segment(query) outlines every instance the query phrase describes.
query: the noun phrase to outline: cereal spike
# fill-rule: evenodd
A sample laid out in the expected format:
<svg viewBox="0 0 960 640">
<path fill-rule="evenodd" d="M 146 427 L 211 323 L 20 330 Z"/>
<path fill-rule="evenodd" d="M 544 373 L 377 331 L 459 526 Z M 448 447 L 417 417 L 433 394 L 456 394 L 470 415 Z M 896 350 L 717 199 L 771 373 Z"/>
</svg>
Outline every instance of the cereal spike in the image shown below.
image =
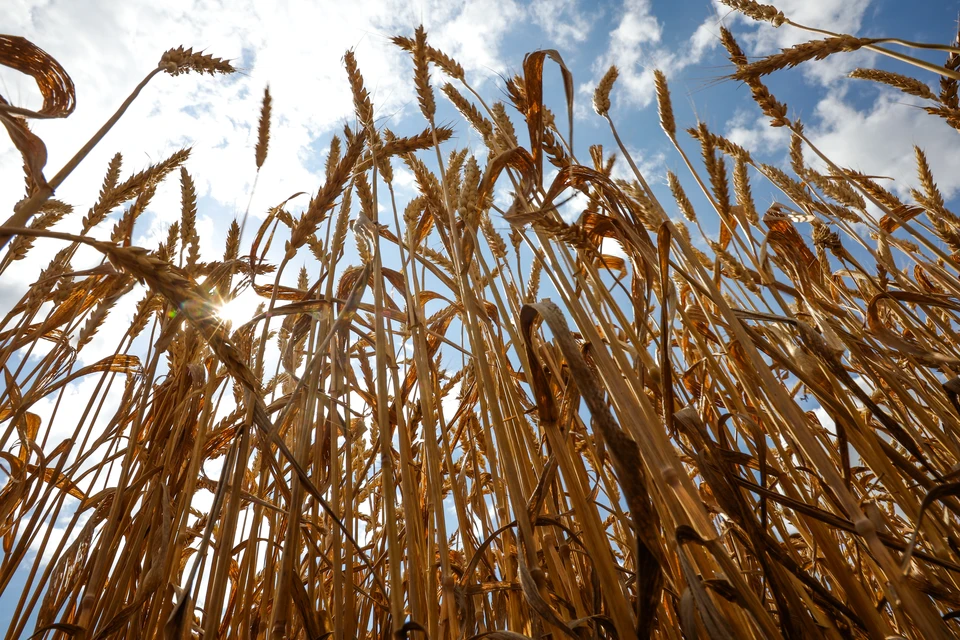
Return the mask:
<svg viewBox="0 0 960 640">
<path fill-rule="evenodd" d="M 258 172 L 264 164 L 267 154 L 269 141 L 272 98 L 268 87 L 265 87 L 260 115 L 258 129 L 258 139 L 255 151 L 256 165 Z"/>
<path fill-rule="evenodd" d="M 593 102 L 595 109 L 600 116 L 607 116 L 610 108 L 611 108 L 610 93 L 619 75 L 619 71 L 615 65 L 612 65 L 603 76 L 594 93 Z"/>
<path fill-rule="evenodd" d="M 226 60 L 198 52 L 194 53 L 192 48 L 186 49 L 182 46 L 166 51 L 161 57 L 158 67 L 171 75 L 175 76 L 192 71 L 199 73 L 208 73 L 212 75 L 218 73 L 228 74 L 233 73 L 237 70 Z"/>
<path fill-rule="evenodd" d="M 432 87 L 430 83 L 426 39 L 426 33 L 422 25 L 416 29 L 414 56 L 415 73 L 414 78 L 418 100 L 422 113 L 429 122 L 433 122 L 436 109 L 435 101 Z"/>
<path fill-rule="evenodd" d="M 676 134 L 676 126 L 666 78 L 662 71 L 658 69 L 654 71 L 655 83 L 661 126 L 670 138 L 674 138 Z"/>
</svg>

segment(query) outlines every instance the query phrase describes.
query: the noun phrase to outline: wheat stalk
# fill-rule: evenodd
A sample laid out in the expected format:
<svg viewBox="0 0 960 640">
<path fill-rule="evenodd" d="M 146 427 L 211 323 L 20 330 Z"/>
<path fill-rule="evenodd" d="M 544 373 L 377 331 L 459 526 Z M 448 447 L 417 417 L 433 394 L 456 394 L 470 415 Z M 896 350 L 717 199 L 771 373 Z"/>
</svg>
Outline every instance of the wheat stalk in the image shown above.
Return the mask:
<svg viewBox="0 0 960 640">
<path fill-rule="evenodd" d="M 960 225 L 924 151 L 915 148 L 917 175 L 892 177 L 917 186 L 903 201 L 886 188 L 885 178 L 836 166 L 760 80 L 765 74 L 852 47 L 891 42 L 836 35 L 751 64 L 728 29 L 719 33 L 740 77 L 772 124 L 790 129 L 789 164 L 774 167 L 700 123 L 688 130 L 702 153 L 684 150 L 664 74 L 653 73 L 661 125 L 690 176 L 665 175 L 671 195 L 690 228 L 674 220 L 630 155 L 610 112 L 617 71 L 608 70 L 594 92 L 594 108 L 610 126 L 619 154 L 596 139 L 583 165 L 544 101 L 543 61 L 563 63 L 559 52 L 535 54 L 505 86 L 509 104 L 487 103 L 456 60 L 429 45 L 423 28 L 392 41 L 413 56 L 412 84 L 428 128 L 403 138 L 376 126 L 374 106 L 352 51 L 343 57 L 358 125 L 331 139 L 322 183 L 298 214 L 291 199 L 273 206 L 253 234 L 230 221 L 222 256 L 201 255 L 196 220 L 203 212 L 185 150 L 124 179 L 118 154 L 90 195 L 79 235 L 57 230 L 71 209 L 44 190 L 35 166 L 24 169 L 38 190 L 19 207 L 2 269 L 29 250 L 52 255 L 0 323 L 0 449 L 6 481 L 0 488 L 0 591 L 12 612 L 7 638 L 31 635 L 295 638 L 481 637 L 950 637 L 956 624 L 956 463 L 960 308 Z M 179 167 L 181 214 L 152 251 L 131 245 L 155 189 Z M 927 117 L 955 118 L 955 87 L 944 74 L 939 96 L 917 79 L 876 70 L 854 72 L 933 102 Z M 159 73 L 220 73 L 231 63 L 180 47 L 165 54 Z M 0 49 L 63 92 L 68 85 L 42 51 Z M 444 90 L 464 122 L 437 127 L 430 63 L 451 78 Z M 267 154 L 273 99 L 264 91 L 251 172 L 258 176 Z M 773 6 L 730 0 L 745 15 L 778 24 L 793 24 Z M 263 300 L 249 317 L 226 321 L 233 300 L 250 294 Z M 481 133 L 488 149 L 476 157 L 456 141 L 465 126 Z M 587 200 L 575 221 L 559 218 L 561 204 L 578 193 Z M 542 152 L 559 169 L 551 184 L 541 184 L 535 156 Z M 124 204 L 109 242 L 88 235 Z M 84 246 L 107 260 L 90 268 L 73 266 Z M 396 155 L 413 176 L 411 195 L 392 171 Z M 944 70 L 960 65 L 950 44 Z M 613 159 L 634 174 L 622 180 Z"/>
</svg>

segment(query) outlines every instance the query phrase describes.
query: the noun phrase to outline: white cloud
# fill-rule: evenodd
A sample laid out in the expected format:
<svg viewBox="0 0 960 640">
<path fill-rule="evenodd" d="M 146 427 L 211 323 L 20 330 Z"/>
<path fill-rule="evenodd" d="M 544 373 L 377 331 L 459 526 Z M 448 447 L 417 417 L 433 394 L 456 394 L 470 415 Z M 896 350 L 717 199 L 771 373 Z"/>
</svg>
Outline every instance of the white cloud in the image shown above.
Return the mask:
<svg viewBox="0 0 960 640">
<path fill-rule="evenodd" d="M 956 133 L 941 119 L 926 113 L 918 106 L 923 102 L 896 91 L 866 85 L 863 81 L 847 80 L 848 84 L 835 86 L 816 101 L 810 119 L 806 121 L 806 134 L 824 155 L 839 166 L 856 170 L 866 174 L 890 179 L 879 179 L 881 185 L 902 197 L 909 198 L 911 188 L 918 188 L 915 156 L 913 150 L 915 145 L 923 149 L 942 193 L 948 200 L 960 192 L 960 176 L 952 168 L 960 164 L 960 149 L 956 144 Z M 767 154 L 786 154 L 790 137 L 788 129 L 770 127 L 764 117 L 753 120 L 754 113 L 742 110 L 726 123 L 725 134 L 730 140 L 752 151 Z M 868 108 L 858 109 L 853 102 L 853 90 L 867 90 L 871 98 Z M 825 170 L 824 164 L 808 149 L 804 156 L 813 166 Z"/>
<path fill-rule="evenodd" d="M 719 41 L 719 23 L 715 16 L 711 15 L 694 32 L 689 38 L 690 50 L 688 56 L 694 59 L 699 60 L 706 51 L 715 47 Z"/>
<path fill-rule="evenodd" d="M 461 388 L 461 383 L 457 382 L 441 400 L 441 410 L 444 420 L 448 425 L 450 420 L 454 417 L 460 405 L 460 401 L 459 396 Z"/>
<path fill-rule="evenodd" d="M 349 3 L 296 1 L 268 4 L 244 0 L 224 5 L 206 0 L 176 0 L 159 5 L 139 0 L 118 4 L 107 0 L 20 0 L 18 10 L 3 12 L 3 33 L 23 34 L 58 60 L 72 77 L 77 91 L 77 110 L 66 119 L 30 123 L 48 147 L 47 177 L 52 176 L 100 127 L 169 48 L 184 45 L 230 60 L 240 71 L 230 76 L 156 76 L 115 126 L 57 191 L 56 197 L 74 205 L 76 211 L 55 228 L 79 233 L 79 220 L 96 199 L 108 161 L 118 151 L 124 155 L 122 178 L 165 158 L 185 145 L 193 148 L 187 164 L 200 198 L 197 222 L 203 258 L 220 257 L 228 223 L 251 206 L 246 238 L 266 210 L 297 191 L 315 192 L 321 184 L 326 149 L 317 142 L 353 120 L 352 101 L 341 57 L 348 48 L 354 49 L 380 123 L 397 129 L 397 121 L 416 112 L 410 56 L 389 42 L 393 34 L 411 35 L 417 24 L 424 21 L 430 42 L 456 58 L 465 68 L 470 82 L 479 87 L 505 69 L 498 46 L 513 25 L 521 23 L 523 9 L 511 0 L 492 11 L 481 0 L 425 1 L 414 6 L 400 0 L 359 0 Z M 171 223 L 180 218 L 180 183 L 175 171 L 160 187 L 134 233 L 135 242 L 153 248 L 164 239 Z M 22 161 L 5 134 L 0 134 L 0 220 L 4 220 L 23 194 Z M 48 262 L 52 254 L 38 249 L 5 275 L 0 289 L 0 308 L 8 308 Z M 255 172 L 254 152 L 261 98 L 268 84 L 274 99 L 269 154 L 250 201 Z M 42 98 L 31 78 L 0 66 L 0 92 L 18 106 L 39 107 Z M 102 257 L 82 248 L 74 269 L 97 265 Z M 108 219 L 93 235 L 107 237 L 114 220 Z M 60 243 L 42 239 L 36 243 L 49 249 Z M 417 113 L 412 128 L 423 127 Z M 290 205 L 304 206 L 305 197 Z"/>
<path fill-rule="evenodd" d="M 822 426 L 828 431 L 835 434 L 835 421 L 830 416 L 824 408 L 818 406 L 812 410 Z"/>
<path fill-rule="evenodd" d="M 829 30 L 833 32 L 854 34 L 860 30 L 862 20 L 871 0 L 778 0 L 773 3 L 790 20 L 801 25 Z M 818 36 L 785 24 L 777 29 L 768 23 L 744 19 L 745 23 L 758 25 L 756 30 L 747 40 L 752 46 L 752 52 L 757 55 L 773 53 L 780 48 L 788 47 Z"/>
<path fill-rule="evenodd" d="M 493 11 L 489 4 L 481 0 L 453 3 L 435 0 L 431 4 L 429 15 L 433 15 L 433 23 L 438 26 L 429 33 L 432 43 L 457 59 L 469 71 L 482 72 L 485 77 L 490 77 L 492 72 L 500 72 L 507 67 L 499 58 L 499 42 L 515 22 L 522 18 L 522 11 L 518 4 L 512 0 L 499 1 Z M 410 32 L 417 21 L 411 15 L 407 22 Z M 427 21 L 426 26 L 429 31 L 432 25 Z"/>
<path fill-rule="evenodd" d="M 778 0 L 773 3 L 790 20 L 801 25 L 828 30 L 835 33 L 861 35 L 861 23 L 872 0 Z M 789 25 L 783 25 L 777 28 L 766 22 L 757 22 L 727 10 L 728 22 L 739 19 L 745 26 L 753 28 L 750 32 L 739 29 L 737 35 L 750 55 L 766 56 L 788 47 L 824 36 L 798 29 Z M 826 86 L 836 81 L 858 66 L 869 66 L 877 54 L 862 50 L 852 53 L 838 53 L 814 64 L 806 64 L 801 67 L 804 77 Z"/>
<path fill-rule="evenodd" d="M 583 213 L 589 202 L 588 196 L 579 191 L 572 191 L 563 195 L 559 201 L 563 203 L 558 209 L 564 221 L 571 223 L 577 220 Z"/>
<path fill-rule="evenodd" d="M 607 52 L 598 62 L 596 69 L 598 76 L 604 73 L 610 65 L 616 64 L 620 70 L 616 96 L 628 104 L 646 106 L 653 98 L 653 69 L 662 62 L 657 55 L 666 53 L 657 46 L 662 36 L 662 26 L 652 13 L 649 0 L 625 0 L 623 13 L 618 25 L 610 34 L 610 43 Z M 592 86 L 586 90 L 592 93 Z"/>
<path fill-rule="evenodd" d="M 256 3 L 249 0 L 224 6 L 202 0 L 155 4 L 140 0 L 119 5 L 109 1 L 61 2 L 27 2 L 20 11 L 5 13 L 5 33 L 24 33 L 62 63 L 77 85 L 77 111 L 66 120 L 36 122 L 34 128 L 48 146 L 47 175 L 57 171 L 119 105 L 168 48 L 184 44 L 231 60 L 241 71 L 233 76 L 156 76 L 116 126 L 58 192 L 59 197 L 84 209 L 96 196 L 108 159 L 118 150 L 124 153 L 126 174 L 165 157 L 180 146 L 193 145 L 190 164 L 200 197 L 207 195 L 240 213 L 245 208 L 254 174 L 253 149 L 263 87 L 269 83 L 275 104 L 270 151 L 250 212 L 256 215 L 298 190 L 315 191 L 322 162 L 311 145 L 319 137 L 352 120 L 352 103 L 341 61 L 344 51 L 353 47 L 379 116 L 401 115 L 412 100 L 410 57 L 388 41 L 394 33 L 410 34 L 420 21 L 425 21 L 430 41 L 458 59 L 476 84 L 504 68 L 497 45 L 522 12 L 514 2 L 505 2 L 492 12 L 484 2 L 430 2 L 413 7 L 397 0 L 389 1 Z M 19 158 L 4 135 L 0 148 L 0 210 L 9 210 L 23 192 Z M 31 80 L 5 69 L 0 76 L 0 90 L 18 104 L 37 107 L 40 98 Z M 167 223 L 179 215 L 178 190 L 153 205 Z"/>
<path fill-rule="evenodd" d="M 665 169 L 666 155 L 661 151 L 649 153 L 626 143 L 626 149 L 644 180 L 651 185 L 658 182 L 665 182 Z M 616 155 L 617 159 L 611 172 L 611 177 L 615 180 L 625 180 L 631 182 L 638 180 L 627 159 L 618 151 Z"/>
<path fill-rule="evenodd" d="M 871 175 L 888 176 L 898 179 L 881 181 L 885 187 L 903 196 L 909 195 L 909 188 L 917 186 L 916 167 L 913 145 L 920 146 L 925 152 L 941 191 L 948 199 L 960 191 L 960 177 L 954 169 L 960 162 L 960 150 L 956 143 L 956 133 L 941 120 L 903 101 L 902 94 L 883 90 L 869 109 L 860 111 L 837 95 L 828 95 L 817 104 L 815 113 L 819 121 L 809 131 L 812 140 L 826 156 L 841 166 L 855 169 Z"/>
<path fill-rule="evenodd" d="M 37 525 L 36 534 L 31 543 L 29 549 L 36 554 L 41 554 L 41 566 L 45 566 L 54 558 L 54 554 L 66 535 L 66 541 L 62 543 L 65 549 L 76 540 L 90 516 L 90 512 L 83 513 L 77 516 L 77 521 L 74 526 L 70 526 L 78 501 L 69 495 L 64 499 L 64 504 L 57 522 L 51 528 L 51 523 L 43 522 Z M 70 530 L 67 534 L 68 526 Z"/>
<path fill-rule="evenodd" d="M 628 256 L 620 242 L 612 238 L 606 237 L 602 239 L 601 252 L 604 254 L 626 259 Z"/>
<path fill-rule="evenodd" d="M 755 108 L 749 111 L 745 110 L 738 110 L 726 126 L 726 137 L 736 144 L 752 151 L 769 153 L 786 149 L 790 139 L 790 132 L 784 127 L 771 127 L 765 117 L 759 116 Z"/>
<path fill-rule="evenodd" d="M 90 424 L 96 404 L 91 405 L 90 414 L 85 414 L 92 399 L 99 397 L 103 400 L 105 406 L 115 407 L 121 403 L 124 389 L 124 378 L 120 375 L 115 376 L 108 389 L 104 392 L 102 388 L 107 386 L 101 381 L 104 374 L 109 379 L 111 374 L 94 373 L 85 376 L 66 386 L 59 397 L 53 394 L 45 396 L 29 407 L 29 411 L 41 418 L 40 428 L 36 437 L 37 443 L 46 442 L 48 451 L 59 445 L 64 440 L 79 435 L 70 460 L 71 465 L 77 457 L 89 454 L 89 445 L 102 435 L 112 417 L 101 411 Z M 89 442 L 81 453 L 79 444 L 85 433 L 89 435 Z M 101 460 L 88 461 L 82 467 L 83 472 Z M 77 424 L 82 418 L 83 424 Z"/>
<path fill-rule="evenodd" d="M 687 67 L 698 63 L 706 53 L 719 43 L 719 19 L 717 15 L 717 3 L 711 6 L 708 17 L 688 38 L 685 43 L 673 49 L 662 42 L 664 27 L 653 13 L 650 0 L 624 0 L 621 18 L 616 28 L 610 32 L 608 49 L 598 60 L 593 69 L 595 75 L 592 81 L 581 85 L 580 92 L 590 96 L 600 78 L 612 64 L 616 64 L 621 74 L 614 90 L 614 100 L 629 106 L 645 107 L 651 103 L 655 94 L 653 71 L 659 68 L 670 79 Z"/>
<path fill-rule="evenodd" d="M 558 46 L 569 48 L 572 42 L 582 42 L 586 40 L 592 25 L 592 21 L 589 17 L 579 10 L 577 0 L 532 0 L 529 6 L 529 10 L 534 23 L 541 27 L 551 39 L 555 41 Z"/>
</svg>

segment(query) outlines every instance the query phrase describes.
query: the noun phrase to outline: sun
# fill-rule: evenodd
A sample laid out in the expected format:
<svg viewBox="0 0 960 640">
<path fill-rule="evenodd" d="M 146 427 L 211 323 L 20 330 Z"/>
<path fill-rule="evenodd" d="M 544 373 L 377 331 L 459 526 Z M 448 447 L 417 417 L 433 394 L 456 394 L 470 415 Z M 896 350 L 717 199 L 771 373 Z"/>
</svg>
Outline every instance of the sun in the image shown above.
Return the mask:
<svg viewBox="0 0 960 640">
<path fill-rule="evenodd" d="M 224 321 L 231 323 L 232 327 L 236 328 L 252 319 L 255 315 L 258 306 L 263 300 L 254 292 L 248 289 L 242 292 L 233 299 L 220 306 L 217 312 L 217 316 Z"/>
</svg>

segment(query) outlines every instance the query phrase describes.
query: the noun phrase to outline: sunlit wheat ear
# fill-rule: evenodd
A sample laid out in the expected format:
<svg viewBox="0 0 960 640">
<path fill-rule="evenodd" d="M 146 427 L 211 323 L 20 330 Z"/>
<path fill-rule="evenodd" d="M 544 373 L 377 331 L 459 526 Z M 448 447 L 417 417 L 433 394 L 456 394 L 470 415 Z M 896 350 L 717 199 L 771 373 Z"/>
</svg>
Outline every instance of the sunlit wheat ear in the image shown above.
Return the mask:
<svg viewBox="0 0 960 640">
<path fill-rule="evenodd" d="M 689 200 L 676 175 L 668 170 L 667 174 L 669 187 L 684 218 L 691 222 L 696 222 L 697 218 L 692 204 Z"/>
<path fill-rule="evenodd" d="M 56 224 L 73 211 L 72 206 L 58 200 L 51 199 L 45 203 L 31 224 L 34 229 L 47 229 Z M 26 236 L 21 236 L 16 238 L 11 242 L 8 255 L 8 260 L 23 260 L 34 244 L 34 239 Z"/>
<path fill-rule="evenodd" d="M 704 165 L 708 173 L 719 214 L 724 218 L 728 217 L 730 207 L 729 186 L 726 166 L 723 154 L 718 154 L 713 144 L 713 140 L 706 128 L 706 124 L 700 123 L 699 127 L 702 133 L 702 146 Z"/>
<path fill-rule="evenodd" d="M 665 75 L 659 69 L 654 71 L 655 85 L 661 126 L 668 136 L 672 138 L 676 135 L 676 126 L 668 87 Z"/>
<path fill-rule="evenodd" d="M 935 181 L 925 153 L 919 146 L 914 146 L 915 155 L 917 166 L 917 174 L 924 192 L 925 200 L 933 204 L 936 208 L 940 209 L 944 208 L 945 202 L 943 196 L 938 187 Z"/>
<path fill-rule="evenodd" d="M 443 52 L 433 47 L 426 45 L 426 54 L 429 61 L 434 63 L 452 78 L 463 81 L 465 78 L 465 72 L 462 66 L 454 59 Z M 407 52 L 414 52 L 417 46 L 416 41 L 417 40 L 402 36 L 395 36 L 390 39 L 396 45 Z"/>
<path fill-rule="evenodd" d="M 931 100 L 939 99 L 933 92 L 928 85 L 914 78 L 900 74 L 877 69 L 869 69 L 857 68 L 848 75 L 852 78 L 869 80 L 890 86 L 910 95 Z"/>
<path fill-rule="evenodd" d="M 733 76 L 740 80 L 755 79 L 782 69 L 791 68 L 811 60 L 821 60 L 836 53 L 856 51 L 866 45 L 875 42 L 875 40 L 844 35 L 800 44 L 783 50 L 780 54 L 775 54 L 754 62 L 739 67 Z"/>
<path fill-rule="evenodd" d="M 693 138 L 699 141 L 708 137 L 709 143 L 729 156 L 735 159 L 743 159 L 748 163 L 752 163 L 752 157 L 748 150 L 726 138 L 704 129 L 691 127 L 687 129 L 687 133 Z"/>
<path fill-rule="evenodd" d="M 803 124 L 798 119 L 794 124 L 794 128 L 789 147 L 789 154 L 791 167 L 798 177 L 804 177 L 808 170 L 805 164 L 803 156 L 803 141 L 802 143 Z"/>
<path fill-rule="evenodd" d="M 443 86 L 442 91 L 464 117 L 481 136 L 486 144 L 490 145 L 493 132 L 493 124 L 483 116 L 477 107 L 468 100 L 452 85 L 448 83 Z"/>
<path fill-rule="evenodd" d="M 441 143 L 445 142 L 451 139 L 454 133 L 452 128 L 444 126 L 439 126 L 434 128 L 425 130 L 417 134 L 408 137 L 398 138 L 394 137 L 387 141 L 382 149 L 383 153 L 389 156 L 402 156 L 409 153 L 430 148 L 434 143 L 434 135 L 436 136 L 436 140 Z"/>
<path fill-rule="evenodd" d="M 594 108 L 600 116 L 606 116 L 611 108 L 610 93 L 619 75 L 619 71 L 615 65 L 612 65 L 603 76 L 597 86 L 594 92 L 593 101 Z"/>
<path fill-rule="evenodd" d="M 722 3 L 734 9 L 755 20 L 769 22 L 775 27 L 781 26 L 785 20 L 784 14 L 772 5 L 759 3 L 753 0 L 721 0 Z"/>
<path fill-rule="evenodd" d="M 760 80 L 758 75 L 751 73 L 744 73 L 742 77 L 744 81 L 751 90 L 754 100 L 771 120 L 770 124 L 774 127 L 788 126 L 789 122 L 787 118 L 787 109 L 786 105 L 776 100 L 766 87 Z M 736 65 L 738 74 L 749 65 L 745 55 L 729 30 L 721 26 L 721 41 L 727 50 L 731 60 Z"/>
<path fill-rule="evenodd" d="M 750 186 L 746 161 L 738 157 L 735 162 L 733 175 L 734 177 L 734 188 L 737 204 L 741 207 L 745 217 L 752 225 L 757 225 L 759 221 L 752 193 Z"/>
<path fill-rule="evenodd" d="M 307 209 L 293 228 L 287 252 L 292 257 L 307 241 L 307 237 L 313 234 L 335 205 L 336 200 L 344 190 L 355 165 L 361 155 L 364 145 L 364 137 L 357 135 L 353 139 L 340 159 L 324 186 L 311 200 Z"/>
<path fill-rule="evenodd" d="M 525 82 L 521 76 L 517 75 L 507 80 L 506 87 L 511 102 L 516 109 L 522 114 L 527 113 L 527 99 L 525 86 Z"/>
<path fill-rule="evenodd" d="M 258 171 L 262 168 L 267 156 L 270 134 L 270 124 L 272 104 L 272 98 L 268 87 L 265 87 L 258 124 L 258 130 L 257 143 L 255 149 L 255 159 L 256 167 Z"/>
<path fill-rule="evenodd" d="M 240 226 L 235 218 L 230 224 L 226 239 L 224 253 L 224 261 L 228 261 L 236 259 L 239 254 Z"/>
<path fill-rule="evenodd" d="M 412 154 L 408 154 L 403 158 L 409 169 L 413 172 L 417 185 L 420 194 L 435 211 L 442 211 L 444 207 L 442 188 L 437 177 L 431 173 L 424 163 Z"/>
<path fill-rule="evenodd" d="M 351 49 L 344 54 L 344 62 L 353 98 L 354 108 L 361 126 L 372 136 L 376 135 L 373 123 L 373 106 L 367 90 L 365 89 L 362 76 L 357 66 L 355 55 Z"/>
<path fill-rule="evenodd" d="M 957 601 L 952 475 L 960 450 L 951 430 L 960 407 L 958 343 L 960 223 L 935 157 L 916 148 L 916 174 L 883 176 L 833 165 L 754 74 L 732 90 L 749 90 L 774 125 L 790 127 L 791 144 L 773 152 L 747 149 L 697 123 L 687 131 L 703 152 L 688 155 L 679 142 L 664 75 L 653 73 L 661 124 L 689 175 L 665 174 L 673 204 L 665 206 L 635 163 L 611 113 L 612 71 L 601 79 L 593 100 L 617 147 L 601 136 L 580 148 L 567 148 L 554 123 L 551 77 L 532 63 L 505 83 L 510 109 L 468 86 L 462 66 L 429 44 L 422 29 L 392 41 L 415 56 L 413 85 L 429 127 L 405 136 L 373 131 L 373 107 L 352 52 L 344 57 L 358 125 L 333 138 L 310 196 L 271 203 L 251 234 L 226 217 L 223 257 L 201 255 L 197 219 L 206 214 L 182 152 L 125 178 L 115 155 L 101 184 L 89 184 L 80 236 L 56 230 L 70 209 L 47 195 L 23 224 L 0 229 L 12 241 L 0 267 L 22 268 L 23 251 L 53 254 L 0 324 L 0 554 L 0 598 L 11 603 L 10 638 L 55 633 L 102 637 L 399 638 L 680 637 L 952 637 Z M 181 217 L 150 241 L 156 252 L 133 246 L 160 180 L 179 167 Z M 915 78 L 858 73 L 923 99 L 926 112 L 952 124 L 957 86 L 945 75 L 933 100 Z M 429 64 L 451 78 L 449 96 L 467 122 L 436 127 Z M 158 73 L 212 72 L 216 59 L 179 49 Z M 265 92 L 254 155 L 259 173 L 266 155 L 271 105 Z M 789 21 L 771 5 L 729 0 L 746 14 L 779 25 Z M 554 163 L 557 177 L 535 188 L 534 152 Z M 557 217 L 559 203 L 581 195 L 587 200 L 572 223 Z M 720 37 L 738 70 L 751 65 L 729 31 Z M 474 156 L 461 140 L 483 134 L 490 154 Z M 109 217 L 113 243 L 90 239 Z M 88 265 L 82 246 L 109 257 Z M 917 185 L 903 201 L 890 190 Z M 945 71 L 960 67 L 950 48 Z M 11 54 L 0 37 L 0 64 Z"/>
<path fill-rule="evenodd" d="M 194 182 L 185 168 L 181 167 L 181 205 L 182 209 L 180 225 L 182 251 L 187 251 L 186 264 L 190 267 L 196 265 L 199 259 L 199 236 L 196 230 L 197 198 Z"/>
<path fill-rule="evenodd" d="M 481 170 L 475 158 L 471 156 L 467 161 L 464 173 L 463 184 L 460 190 L 459 211 L 465 225 L 468 229 L 477 230 L 480 215 L 477 207 L 483 204 L 478 201 L 478 192 L 481 176 Z"/>
<path fill-rule="evenodd" d="M 164 179 L 170 172 L 179 167 L 189 158 L 191 149 L 187 148 L 176 151 L 168 158 L 142 171 L 138 172 L 121 182 L 117 183 L 117 177 L 120 171 L 121 161 L 119 154 L 111 161 L 101 194 L 100 198 L 83 219 L 83 228 L 85 233 L 102 222 L 113 209 L 126 202 L 136 197 L 144 190 Z"/>
<path fill-rule="evenodd" d="M 237 70 L 227 61 L 201 52 L 194 52 L 192 48 L 185 49 L 181 46 L 174 49 L 170 49 L 163 54 L 158 65 L 160 69 L 174 76 L 190 72 L 214 74 L 218 73 L 227 74 L 233 73 Z"/>
<path fill-rule="evenodd" d="M 436 109 L 433 91 L 429 77 L 428 60 L 429 62 L 426 40 L 426 33 L 422 25 L 416 29 L 413 53 L 415 71 L 414 76 L 414 83 L 421 111 L 426 119 L 432 123 Z"/>
<path fill-rule="evenodd" d="M 502 102 L 497 102 L 493 105 L 492 109 L 498 142 L 502 149 L 510 149 L 517 146 L 517 138 L 515 129 L 513 123 Z"/>
<path fill-rule="evenodd" d="M 460 198 L 461 186 L 463 184 L 462 175 L 462 170 L 467 157 L 467 149 L 453 150 L 449 153 L 446 163 L 446 169 L 442 181 L 446 188 L 448 193 L 453 200 L 457 200 Z"/>
<path fill-rule="evenodd" d="M 340 159 L 341 151 L 341 141 L 339 136 L 334 135 L 331 139 L 325 164 L 325 180 L 330 181 L 335 171 Z"/>
</svg>

